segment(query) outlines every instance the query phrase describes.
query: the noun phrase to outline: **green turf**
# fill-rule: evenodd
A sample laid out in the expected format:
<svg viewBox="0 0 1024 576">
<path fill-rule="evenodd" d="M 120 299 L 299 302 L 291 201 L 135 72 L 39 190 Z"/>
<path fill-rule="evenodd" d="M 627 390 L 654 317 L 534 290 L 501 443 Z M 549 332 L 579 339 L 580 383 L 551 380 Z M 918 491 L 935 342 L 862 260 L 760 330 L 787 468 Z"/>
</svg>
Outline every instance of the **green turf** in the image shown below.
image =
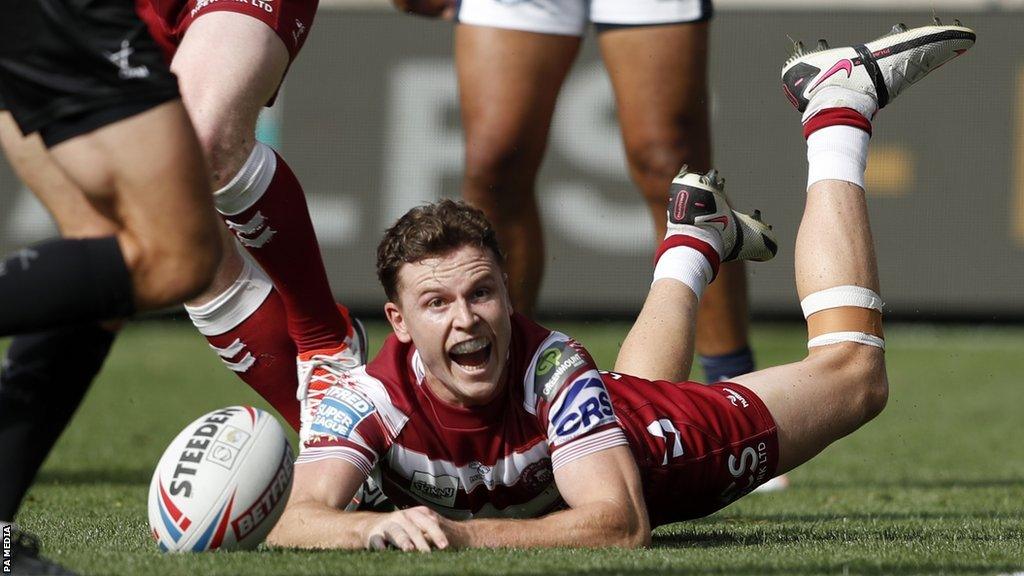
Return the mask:
<svg viewBox="0 0 1024 576">
<path fill-rule="evenodd" d="M 1024 446 L 1021 411 L 1024 400 L 1024 329 L 896 327 L 887 330 L 891 387 L 890 405 L 881 417 L 791 475 L 793 487 L 782 494 L 748 497 L 710 518 L 658 529 L 652 548 L 638 551 L 520 550 L 447 552 L 423 556 L 398 553 L 289 552 L 273 551 L 171 556 L 159 554 L 148 536 L 145 505 L 148 480 L 162 450 L 179 429 L 201 413 L 227 404 L 256 402 L 253 395 L 224 369 L 203 341 L 185 323 L 143 323 L 127 329 L 69 432 L 63 437 L 25 503 L 19 521 L 42 537 L 47 554 L 86 574 L 258 575 L 263 574 L 372 574 L 633 573 L 867 574 L 1002 573 L 1024 571 Z M 796 325 L 758 327 L 754 341 L 762 366 L 800 358 L 805 336 Z M 626 326 L 595 324 L 554 325 L 582 339 L 603 366 L 610 366 Z M 378 346 L 383 333 L 379 325 L 372 333 Z"/>
</svg>

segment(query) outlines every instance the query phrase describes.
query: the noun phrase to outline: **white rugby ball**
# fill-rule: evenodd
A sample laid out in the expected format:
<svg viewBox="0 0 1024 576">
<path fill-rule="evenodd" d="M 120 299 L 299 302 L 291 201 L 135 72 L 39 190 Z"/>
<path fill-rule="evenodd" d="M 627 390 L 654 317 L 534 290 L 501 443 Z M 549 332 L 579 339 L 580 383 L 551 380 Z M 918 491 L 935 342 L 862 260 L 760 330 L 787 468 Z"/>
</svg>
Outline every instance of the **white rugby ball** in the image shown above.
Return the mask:
<svg viewBox="0 0 1024 576">
<path fill-rule="evenodd" d="M 190 424 L 173 440 L 160 459 L 151 482 L 148 500 L 148 515 L 152 536 L 164 552 L 199 552 L 217 549 L 252 549 L 262 542 L 282 514 L 290 492 L 293 472 L 293 458 L 289 443 L 278 421 L 266 412 L 249 406 L 232 406 L 205 414 Z"/>
</svg>

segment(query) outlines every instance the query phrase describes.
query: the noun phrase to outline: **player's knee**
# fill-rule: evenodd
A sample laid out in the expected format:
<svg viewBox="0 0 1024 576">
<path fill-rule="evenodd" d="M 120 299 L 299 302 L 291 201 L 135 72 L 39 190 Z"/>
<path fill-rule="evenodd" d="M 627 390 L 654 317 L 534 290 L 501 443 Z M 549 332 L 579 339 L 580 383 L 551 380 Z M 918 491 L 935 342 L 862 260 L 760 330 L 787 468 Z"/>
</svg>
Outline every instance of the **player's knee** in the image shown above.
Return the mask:
<svg viewBox="0 0 1024 576">
<path fill-rule="evenodd" d="M 842 342 L 815 349 L 815 356 L 826 365 L 830 375 L 828 381 L 840 384 L 841 390 L 837 390 L 838 397 L 849 403 L 848 409 L 859 416 L 862 423 L 871 420 L 885 409 L 888 398 L 888 382 L 885 364 L 884 351 L 877 347 L 851 342 Z"/>
<path fill-rule="evenodd" d="M 489 203 L 504 211 L 514 211 L 518 203 L 509 197 L 508 190 L 515 190 L 531 186 L 538 168 L 538 155 L 530 154 L 521 146 L 506 142 L 485 141 L 485 142 L 467 142 L 465 171 L 466 193 L 469 200 L 479 205 Z"/>
<path fill-rule="evenodd" d="M 255 140 L 253 123 L 243 122 L 233 118 L 226 118 L 221 114 L 207 114 L 193 114 L 193 121 L 197 137 L 211 173 L 211 180 L 215 189 L 219 189 L 229 183 L 239 171 L 251 153 Z"/>
<path fill-rule="evenodd" d="M 137 245 L 131 258 L 126 258 L 135 280 L 136 298 L 144 308 L 151 309 L 179 304 L 198 295 L 209 286 L 213 279 L 222 255 L 222 248 L 216 234 L 183 234 L 175 238 L 161 238 L 157 242 Z"/>
<path fill-rule="evenodd" d="M 631 142 L 626 149 L 626 154 L 632 173 L 642 179 L 649 179 L 667 182 L 673 178 L 689 154 L 689 150 L 683 140 L 645 139 L 638 142 Z M 659 190 L 659 202 L 664 203 L 665 190 Z"/>
<path fill-rule="evenodd" d="M 865 394 L 865 421 L 870 420 L 879 415 L 887 405 L 889 393 L 889 388 L 887 375 L 883 361 L 879 361 L 879 365 L 874 368 L 866 375 L 867 379 Z"/>
</svg>

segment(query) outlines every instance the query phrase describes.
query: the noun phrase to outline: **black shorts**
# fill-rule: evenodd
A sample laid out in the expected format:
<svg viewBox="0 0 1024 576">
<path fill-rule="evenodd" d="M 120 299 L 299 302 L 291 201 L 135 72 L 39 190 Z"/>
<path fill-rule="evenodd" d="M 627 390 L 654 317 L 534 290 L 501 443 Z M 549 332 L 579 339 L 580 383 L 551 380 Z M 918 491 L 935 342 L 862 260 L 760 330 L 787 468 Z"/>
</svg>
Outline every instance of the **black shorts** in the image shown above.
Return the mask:
<svg viewBox="0 0 1024 576">
<path fill-rule="evenodd" d="M 0 106 L 9 109 L 24 134 L 39 132 L 46 144 L 50 146 L 136 114 L 178 97 L 177 80 L 168 68 L 161 51 L 136 13 L 133 0 L 2 0 L 0 11 Z"/>
</svg>

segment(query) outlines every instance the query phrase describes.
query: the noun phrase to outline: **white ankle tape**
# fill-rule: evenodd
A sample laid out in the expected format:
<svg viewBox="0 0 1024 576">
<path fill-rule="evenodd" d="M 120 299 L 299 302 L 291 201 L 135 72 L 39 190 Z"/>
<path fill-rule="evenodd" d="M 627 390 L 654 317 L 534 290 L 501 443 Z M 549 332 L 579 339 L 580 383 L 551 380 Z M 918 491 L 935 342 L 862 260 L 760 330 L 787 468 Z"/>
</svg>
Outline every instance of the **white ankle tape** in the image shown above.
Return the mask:
<svg viewBox="0 0 1024 576">
<path fill-rule="evenodd" d="M 257 141 L 252 152 L 240 170 L 228 184 L 214 193 L 214 201 L 218 211 L 227 216 L 233 216 L 246 210 L 256 203 L 267 190 L 276 170 L 276 162 L 277 158 L 273 150 L 269 146 Z"/>
<path fill-rule="evenodd" d="M 830 288 L 813 293 L 809 295 L 801 301 L 801 305 L 805 319 L 814 313 L 833 308 L 844 307 L 856 307 L 873 309 L 882 312 L 884 303 L 877 293 L 867 288 L 853 285 L 845 285 Z"/>
<path fill-rule="evenodd" d="M 835 332 L 833 333 L 826 333 L 810 339 L 807 344 L 808 348 L 823 346 L 844 342 L 850 342 L 877 347 L 883 350 L 885 349 L 885 343 L 884 339 L 870 334 L 859 332 Z"/>
<path fill-rule="evenodd" d="M 711 265 L 703 254 L 696 249 L 685 246 L 681 246 L 668 249 L 659 259 L 654 270 L 652 283 L 662 279 L 671 279 L 681 282 L 690 288 L 699 299 L 706 288 L 713 278 L 714 272 Z"/>
<path fill-rule="evenodd" d="M 243 269 L 234 283 L 226 290 L 209 302 L 198 306 L 184 306 L 196 328 L 205 336 L 214 336 L 226 333 L 239 325 L 251 316 L 264 302 L 273 288 L 273 283 L 263 270 L 249 259 L 248 255 L 243 255 L 244 262 Z"/>
</svg>

